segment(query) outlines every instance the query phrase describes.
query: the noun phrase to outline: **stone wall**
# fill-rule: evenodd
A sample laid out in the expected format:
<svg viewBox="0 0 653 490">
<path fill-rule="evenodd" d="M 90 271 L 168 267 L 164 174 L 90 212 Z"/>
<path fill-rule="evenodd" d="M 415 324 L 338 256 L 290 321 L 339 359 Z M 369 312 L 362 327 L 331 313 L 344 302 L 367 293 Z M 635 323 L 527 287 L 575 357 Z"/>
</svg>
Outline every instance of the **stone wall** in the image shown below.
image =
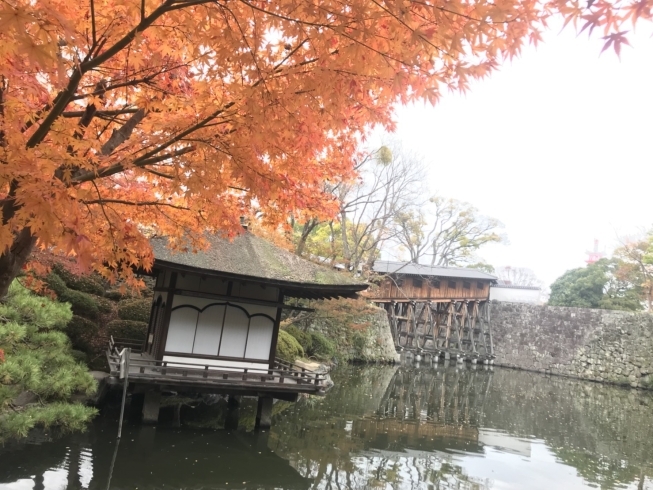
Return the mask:
<svg viewBox="0 0 653 490">
<path fill-rule="evenodd" d="M 496 358 L 495 365 L 610 383 L 653 389 L 653 315 L 638 313 L 606 310 L 557 307 L 511 303 L 491 302 L 491 321 Z"/>
<path fill-rule="evenodd" d="M 293 325 L 304 331 L 319 332 L 334 343 L 339 359 L 350 362 L 393 363 L 399 362 L 400 358 L 396 351 L 387 314 L 383 309 L 369 304 L 361 300 L 341 299 L 320 301 L 314 304 L 315 311 L 303 314 L 288 321 L 288 325 Z"/>
<path fill-rule="evenodd" d="M 353 312 L 348 320 L 343 322 L 339 316 L 333 317 L 324 314 L 314 317 L 308 326 L 308 330 L 319 332 L 335 342 L 337 350 L 348 360 L 354 362 L 370 362 L 393 363 L 400 361 L 395 348 L 386 311 L 380 308 L 369 306 L 364 311 Z M 354 342 L 347 338 L 351 336 L 352 324 L 364 326 L 358 330 L 354 332 Z"/>
</svg>

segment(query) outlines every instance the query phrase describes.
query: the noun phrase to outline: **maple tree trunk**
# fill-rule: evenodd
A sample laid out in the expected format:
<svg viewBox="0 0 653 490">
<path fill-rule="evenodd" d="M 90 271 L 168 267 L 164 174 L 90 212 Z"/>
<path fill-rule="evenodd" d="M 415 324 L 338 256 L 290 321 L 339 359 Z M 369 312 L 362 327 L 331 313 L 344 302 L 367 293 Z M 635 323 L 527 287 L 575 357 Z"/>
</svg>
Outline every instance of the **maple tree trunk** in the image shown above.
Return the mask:
<svg viewBox="0 0 653 490">
<path fill-rule="evenodd" d="M 303 255 L 306 243 L 309 236 L 318 224 L 318 219 L 313 218 L 303 224 L 302 232 L 301 236 L 298 242 L 295 250 L 295 254 L 299 256 Z"/>
<path fill-rule="evenodd" d="M 11 246 L 0 255 L 0 298 L 3 298 L 7 293 L 12 281 L 16 278 L 27 261 L 31 253 L 36 242 L 36 237 L 32 235 L 29 228 L 23 228 L 15 237 Z"/>
<path fill-rule="evenodd" d="M 12 282 L 16 278 L 27 261 L 31 253 L 36 242 L 36 238 L 31 232 L 30 227 L 24 227 L 14 235 L 14 239 L 11 245 L 0 254 L 0 299 L 5 297 Z M 7 226 L 19 208 L 15 203 L 15 198 L 18 187 L 18 183 L 14 180 L 10 185 L 9 191 L 2 203 L 2 225 Z"/>
</svg>

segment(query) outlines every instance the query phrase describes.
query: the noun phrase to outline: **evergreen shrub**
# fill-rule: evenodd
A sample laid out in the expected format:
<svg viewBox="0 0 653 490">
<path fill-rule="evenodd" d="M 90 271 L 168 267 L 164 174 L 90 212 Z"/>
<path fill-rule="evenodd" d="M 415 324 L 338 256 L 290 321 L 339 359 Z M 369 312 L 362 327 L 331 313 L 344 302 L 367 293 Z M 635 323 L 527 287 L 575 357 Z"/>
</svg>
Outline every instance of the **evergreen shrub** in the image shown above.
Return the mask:
<svg viewBox="0 0 653 490">
<path fill-rule="evenodd" d="M 46 279 L 48 286 L 54 291 L 61 302 L 66 302 L 70 303 L 73 313 L 88 318 L 94 319 L 98 318 L 100 312 L 97 303 L 90 294 L 68 288 L 62 278 L 52 271 Z"/>
<path fill-rule="evenodd" d="M 0 362 L 0 442 L 6 439 L 23 437 L 35 426 L 49 427 L 55 425 L 65 430 L 79 430 L 97 413 L 95 409 L 68 403 L 69 398 L 76 393 L 92 394 L 96 389 L 96 382 L 84 366 L 75 358 L 80 356 L 73 353 L 68 337 L 62 331 L 73 316 L 69 304 L 55 302 L 47 298 L 34 295 L 15 281 L 0 306 L 0 350 L 4 352 L 4 362 Z M 39 403 L 20 407 L 12 407 L 11 403 L 17 396 L 28 390 L 38 396 Z"/>
<path fill-rule="evenodd" d="M 101 277 L 95 274 L 90 274 L 78 275 L 74 274 L 67 269 L 60 263 L 55 263 L 52 268 L 55 273 L 62 279 L 67 287 L 74 290 L 99 296 L 103 296 L 106 289 L 106 283 Z"/>
<path fill-rule="evenodd" d="M 304 357 L 304 351 L 297 339 L 284 330 L 280 330 L 276 350 L 276 357 L 277 357 L 287 362 L 294 362 L 296 359 Z"/>
<path fill-rule="evenodd" d="M 151 300 L 138 298 L 139 299 L 134 299 L 124 300 L 118 303 L 118 315 L 121 320 L 130 320 L 142 322 L 149 322 L 150 312 L 152 303 Z"/>
<path fill-rule="evenodd" d="M 106 328 L 107 334 L 112 336 L 115 338 L 125 338 L 139 340 L 145 340 L 146 334 L 147 336 L 148 323 L 139 321 L 127 320 L 114 320 L 106 323 Z"/>
<path fill-rule="evenodd" d="M 335 356 L 336 352 L 336 347 L 334 343 L 322 334 L 318 332 L 311 332 L 312 342 L 312 349 L 309 355 L 315 357 L 320 360 L 330 360 Z"/>
<path fill-rule="evenodd" d="M 302 347 L 305 353 L 310 356 L 312 351 L 312 337 L 310 333 L 300 329 L 294 325 L 290 325 L 284 329 L 285 331 L 296 339 Z"/>
</svg>

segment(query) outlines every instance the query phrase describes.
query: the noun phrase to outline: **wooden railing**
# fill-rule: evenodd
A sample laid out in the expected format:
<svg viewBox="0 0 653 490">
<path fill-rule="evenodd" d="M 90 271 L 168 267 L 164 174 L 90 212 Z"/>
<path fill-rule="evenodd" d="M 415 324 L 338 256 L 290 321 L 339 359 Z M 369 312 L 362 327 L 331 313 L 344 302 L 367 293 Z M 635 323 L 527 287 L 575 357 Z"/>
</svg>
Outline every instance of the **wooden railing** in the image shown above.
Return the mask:
<svg viewBox="0 0 653 490">
<path fill-rule="evenodd" d="M 132 355 L 129 362 L 130 368 L 129 378 L 135 382 L 138 378 L 163 379 L 172 382 L 214 385 L 255 385 L 260 387 L 262 383 L 271 388 L 275 384 L 274 388 L 283 391 L 295 391 L 323 393 L 330 387 L 328 374 L 319 373 L 276 359 L 273 368 L 242 368 L 226 365 L 222 365 L 180 362 L 149 359 L 145 357 Z M 122 344 L 116 339 L 112 339 L 107 350 L 107 356 L 112 376 L 118 376 L 120 368 L 120 350 L 128 345 Z"/>
<path fill-rule="evenodd" d="M 145 343 L 143 340 L 124 338 L 115 338 L 112 336 L 110 336 L 109 345 L 109 351 L 113 353 L 118 354 L 124 348 L 131 348 L 133 353 L 140 353 L 144 351 Z"/>
</svg>

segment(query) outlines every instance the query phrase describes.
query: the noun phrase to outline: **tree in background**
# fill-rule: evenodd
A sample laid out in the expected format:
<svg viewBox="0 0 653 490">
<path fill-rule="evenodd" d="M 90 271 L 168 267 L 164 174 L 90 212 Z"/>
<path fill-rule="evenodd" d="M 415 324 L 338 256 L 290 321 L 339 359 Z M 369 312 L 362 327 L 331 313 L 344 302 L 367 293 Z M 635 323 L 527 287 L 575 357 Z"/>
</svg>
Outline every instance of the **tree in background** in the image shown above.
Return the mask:
<svg viewBox="0 0 653 490">
<path fill-rule="evenodd" d="M 551 285 L 551 292 L 548 304 L 552 306 L 565 306 L 587 308 L 598 308 L 636 311 L 642 309 L 640 298 L 640 291 L 638 285 L 619 275 L 624 264 L 617 259 L 602 259 L 583 268 L 572 269 L 566 272 Z"/>
<path fill-rule="evenodd" d="M 508 285 L 535 287 L 542 287 L 543 283 L 531 269 L 523 267 L 502 266 L 496 269 L 496 274 L 499 280 L 503 281 L 503 282 Z"/>
<path fill-rule="evenodd" d="M 641 300 L 645 302 L 648 312 L 653 313 L 653 231 L 649 231 L 643 238 L 636 240 L 622 240 L 621 246 L 615 250 L 614 254 L 621 262 L 621 268 L 617 272 L 618 276 L 636 284 L 641 292 Z"/>
<path fill-rule="evenodd" d="M 418 208 L 412 208 L 400 214 L 397 221 L 398 230 L 394 239 L 410 253 L 410 262 L 419 263 L 423 257 L 430 257 L 430 265 L 451 266 L 464 264 L 471 261 L 479 248 L 486 244 L 499 242 L 503 240 L 498 230 L 502 225 L 495 219 L 482 216 L 475 207 L 467 203 L 434 195 L 425 205 Z"/>
<path fill-rule="evenodd" d="M 480 262 L 476 262 L 470 263 L 465 265 L 465 268 L 482 271 L 492 275 L 496 274 L 496 271 L 493 265 L 483 261 L 478 261 Z"/>
<path fill-rule="evenodd" d="M 82 265 L 98 270 L 109 279 L 123 278 L 135 285 L 134 267 L 150 268 L 153 258 L 145 229 L 170 236 L 176 247 L 203 247 L 205 230 L 238 233 L 240 217 L 256 202 L 268 223 L 283 223 L 289 214 L 308 209 L 320 219 L 339 211 L 323 193 L 323 182 L 336 183 L 351 176 L 358 142 L 377 123 L 391 130 L 394 104 L 422 100 L 437 102 L 442 89 L 467 90 L 470 80 L 484 78 L 504 60 L 518 55 L 525 42 L 537 43 L 550 15 L 561 13 L 569 23 L 583 21 L 583 29 L 603 28 L 607 45 L 618 51 L 626 41 L 624 23 L 652 17 L 651 0 L 627 3 L 600 0 L 584 4 L 545 0 L 409 2 L 370 2 L 365 0 L 302 2 L 283 0 L 271 3 L 254 0 L 91 0 L 87 2 L 10 0 L 0 3 L 0 297 L 4 296 L 36 245 L 76 256 Z"/>
<path fill-rule="evenodd" d="M 377 257 L 383 244 L 396 233 L 396 218 L 406 209 L 414 205 L 421 194 L 421 186 L 425 179 L 425 168 L 420 158 L 403 150 L 396 144 L 392 146 L 383 146 L 365 156 L 356 166 L 357 178 L 341 182 L 331 187 L 330 191 L 339 206 L 338 219 L 321 222 L 316 218 L 312 217 L 300 224 L 293 222 L 295 250 L 300 255 L 306 252 L 314 257 L 329 258 L 329 262 L 340 262 L 349 270 L 357 270 L 362 264 L 369 268 Z"/>
</svg>

